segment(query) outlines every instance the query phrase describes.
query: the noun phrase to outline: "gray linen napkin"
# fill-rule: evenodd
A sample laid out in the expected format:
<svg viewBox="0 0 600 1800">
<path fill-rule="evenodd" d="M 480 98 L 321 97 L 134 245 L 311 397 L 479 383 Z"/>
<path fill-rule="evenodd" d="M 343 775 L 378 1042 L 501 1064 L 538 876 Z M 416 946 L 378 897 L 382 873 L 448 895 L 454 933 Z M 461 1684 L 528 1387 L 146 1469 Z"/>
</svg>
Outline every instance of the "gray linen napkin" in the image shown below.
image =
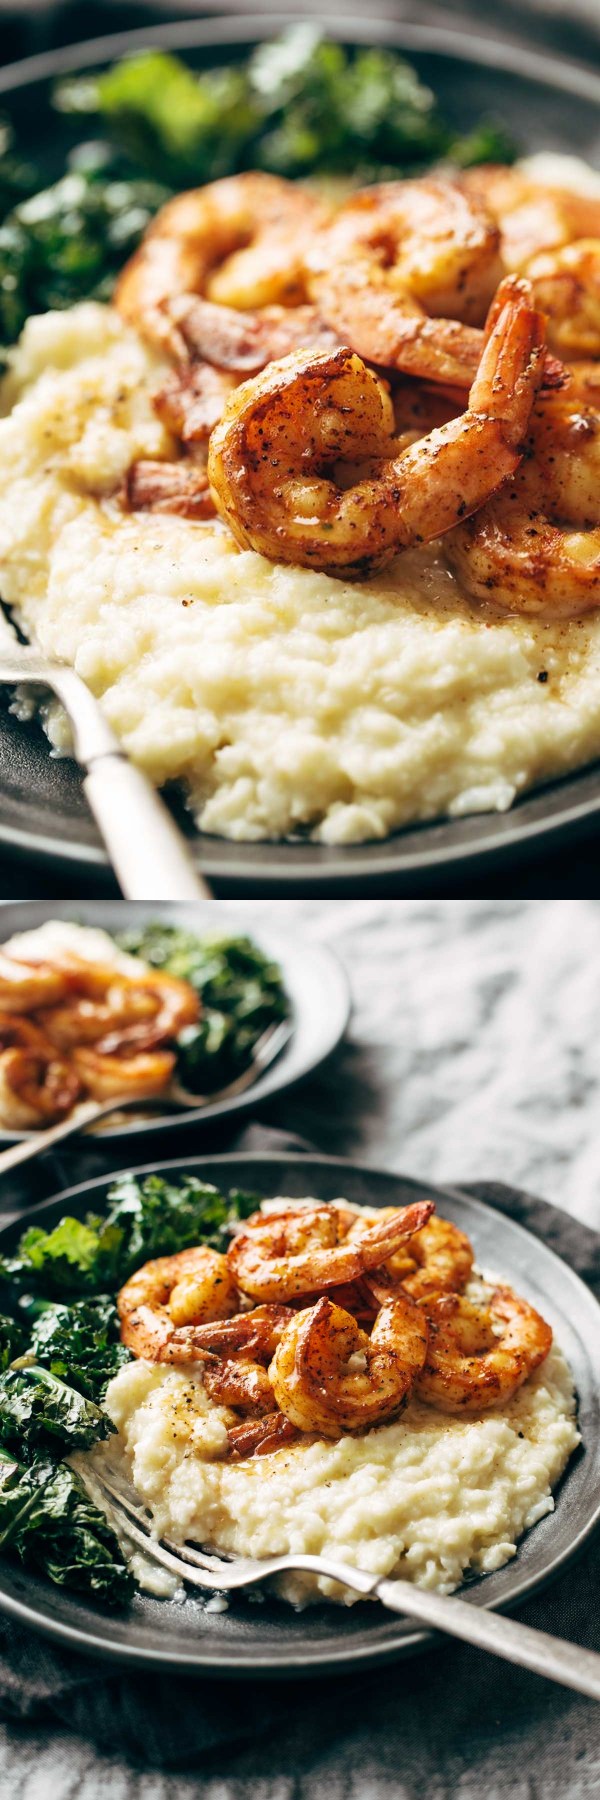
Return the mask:
<svg viewBox="0 0 600 1800">
<path fill-rule="evenodd" d="M 0 1618 L 0 1717 L 23 1722 L 55 1722 L 148 1768 L 177 1768 L 201 1761 L 205 1776 L 222 1770 L 225 1750 L 227 1773 L 254 1776 L 293 1770 L 301 1787 L 333 1760 L 344 1793 L 351 1791 L 352 1773 L 360 1764 L 386 1780 L 394 1769 L 402 1772 L 402 1793 L 446 1796 L 455 1793 L 458 1780 L 464 1800 L 476 1794 L 467 1784 L 468 1764 L 491 1758 L 489 1794 L 515 1789 L 515 1756 L 521 1739 L 538 1771 L 535 1791 L 524 1774 L 523 1794 L 543 1792 L 546 1766 L 548 1794 L 591 1793 L 583 1763 L 592 1774 L 596 1714 L 593 1704 L 458 1644 L 440 1646 L 423 1659 L 315 1683 L 205 1683 L 193 1677 L 127 1672 L 55 1647 L 29 1631 Z M 524 1224 L 554 1247 L 600 1297 L 600 1236 L 544 1201 L 498 1183 L 469 1183 L 464 1189 Z M 536 1626 L 600 1649 L 600 1630 L 596 1597 L 600 1575 L 599 1541 L 549 1590 L 523 1607 L 521 1616 Z M 290 1134 L 254 1126 L 242 1134 L 233 1148 L 306 1152 L 311 1147 Z M 556 1729 L 570 1778 L 556 1787 Z M 77 1173 L 69 1169 L 70 1180 L 87 1176 L 79 1158 Z"/>
</svg>

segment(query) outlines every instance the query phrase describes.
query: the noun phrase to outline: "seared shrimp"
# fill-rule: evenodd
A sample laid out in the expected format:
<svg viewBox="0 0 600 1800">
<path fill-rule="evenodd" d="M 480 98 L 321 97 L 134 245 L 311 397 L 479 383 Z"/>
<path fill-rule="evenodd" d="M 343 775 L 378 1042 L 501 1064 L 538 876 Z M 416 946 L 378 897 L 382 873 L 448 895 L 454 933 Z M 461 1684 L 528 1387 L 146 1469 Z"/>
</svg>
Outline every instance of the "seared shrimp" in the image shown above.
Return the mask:
<svg viewBox="0 0 600 1800">
<path fill-rule="evenodd" d="M 233 1459 L 241 1459 L 249 1455 L 262 1455 L 269 1454 L 295 1440 L 298 1435 L 296 1428 L 281 1412 L 275 1410 L 257 1419 L 246 1420 L 237 1426 L 228 1429 L 228 1433 L 230 1453 Z"/>
<path fill-rule="evenodd" d="M 289 308 L 279 305 L 241 312 L 230 306 L 218 305 L 194 295 L 183 295 L 167 304 L 166 311 L 181 337 L 178 360 L 209 364 L 220 371 L 242 376 L 257 373 L 271 361 L 279 359 L 297 349 L 310 348 L 335 348 L 341 340 L 334 330 L 324 322 L 315 306 L 305 305 Z"/>
<path fill-rule="evenodd" d="M 248 1221 L 246 1229 L 235 1237 L 227 1253 L 230 1275 L 241 1290 L 259 1300 L 287 1301 L 316 1289 L 336 1287 L 361 1275 L 363 1270 L 377 1266 L 396 1250 L 402 1242 L 425 1224 L 434 1208 L 430 1202 L 421 1202 L 394 1212 L 367 1228 L 359 1235 L 338 1242 L 338 1226 L 334 1211 L 327 1207 L 269 1215 L 255 1215 L 257 1222 Z"/>
<path fill-rule="evenodd" d="M 486 1306 L 476 1305 L 459 1295 L 437 1296 L 425 1304 L 429 1327 L 429 1346 L 424 1368 L 417 1377 L 415 1386 L 418 1397 L 446 1413 L 476 1413 L 507 1402 L 548 1355 L 552 1342 L 552 1330 L 534 1308 L 506 1287 L 497 1287 Z M 501 1327 L 500 1335 L 493 1329 Z"/>
<path fill-rule="evenodd" d="M 387 1260 L 384 1267 L 367 1272 L 363 1278 L 365 1285 L 380 1304 L 396 1295 L 399 1284 L 415 1301 L 439 1292 L 460 1291 L 466 1286 L 473 1267 L 474 1253 L 468 1237 L 452 1222 L 435 1214 L 422 1230 L 414 1235 L 405 1249 Z"/>
<path fill-rule="evenodd" d="M 57 1006 L 43 1016 L 45 1027 L 52 1041 L 64 1047 L 92 1043 L 105 1055 L 132 1045 L 137 1050 L 147 1050 L 167 1039 L 175 1038 L 182 1028 L 197 1021 L 199 1014 L 199 1002 L 196 993 L 188 983 L 163 973 L 149 973 L 132 977 L 115 968 L 72 960 L 65 972 L 71 994 L 63 1006 Z"/>
<path fill-rule="evenodd" d="M 561 393 L 540 395 L 532 416 L 525 457 L 513 480 L 483 507 L 476 517 L 457 528 L 447 542 L 448 561 L 469 594 L 512 612 L 543 616 L 549 619 L 576 616 L 600 605 L 600 370 L 580 364 L 572 369 L 569 386 Z"/>
<path fill-rule="evenodd" d="M 557 354 L 568 362 L 580 359 L 600 357 L 600 237 L 596 239 L 585 238 L 538 254 L 527 264 L 527 278 L 531 281 L 535 302 L 546 314 L 548 343 Z"/>
<path fill-rule="evenodd" d="M 202 1376 L 205 1389 L 216 1404 L 233 1408 L 254 1418 L 270 1414 L 274 1411 L 275 1403 L 273 1391 L 266 1369 L 259 1363 L 241 1359 L 221 1360 L 216 1356 L 207 1356 L 203 1366 Z"/>
<path fill-rule="evenodd" d="M 480 165 L 460 175 L 459 184 L 464 193 L 486 208 L 500 228 L 500 248 L 503 267 L 508 271 L 528 272 L 530 261 L 537 253 L 585 238 L 600 239 L 600 198 L 533 179 L 527 172 L 518 168 L 499 165 Z"/>
<path fill-rule="evenodd" d="M 162 304 L 180 294 L 201 293 L 214 302 L 242 309 L 281 303 L 294 306 L 306 298 L 302 250 L 305 234 L 326 216 L 323 205 L 296 184 L 267 173 L 246 172 L 179 195 L 160 210 L 132 259 L 127 263 L 117 283 L 115 301 L 123 317 L 156 342 L 169 344 L 169 326 Z"/>
<path fill-rule="evenodd" d="M 481 333 L 470 328 L 482 323 L 502 273 L 499 255 L 499 229 L 483 206 L 450 181 L 429 177 L 418 180 L 384 183 L 355 193 L 340 210 L 331 225 L 315 238 L 307 257 L 312 295 L 324 317 L 338 331 L 340 339 L 368 361 L 426 379 L 448 382 L 469 389 L 483 350 Z"/>
<path fill-rule="evenodd" d="M 0 954 L 0 1007 L 4 1013 L 10 1012 L 21 1013 L 51 1005 L 62 999 L 67 990 L 67 977 L 64 971 L 44 963 L 30 965 L 7 955 L 3 950 Z"/>
<path fill-rule="evenodd" d="M 34 1022 L 13 1012 L 1 1012 L 0 1017 L 0 1115 L 7 1128 L 22 1130 L 50 1123 L 68 1114 L 81 1094 L 81 1084 L 76 1071 L 65 1064 L 43 1032 Z"/>
<path fill-rule="evenodd" d="M 171 514 L 196 519 L 214 518 L 215 508 L 209 488 L 206 470 L 186 461 L 159 461 L 141 459 L 130 466 L 118 499 L 124 510 L 129 512 L 148 511 Z"/>
<path fill-rule="evenodd" d="M 300 1312 L 284 1332 L 268 1373 L 279 1408 L 299 1430 L 337 1439 L 343 1432 L 365 1431 L 400 1413 L 414 1380 L 424 1365 L 427 1352 L 428 1333 L 425 1315 L 407 1295 L 400 1295 L 380 1309 L 370 1338 L 364 1333 L 351 1315 L 324 1296 L 309 1310 Z M 359 1366 L 348 1366 L 354 1357 L 359 1358 Z"/>
<path fill-rule="evenodd" d="M 170 348 L 177 366 L 152 396 L 153 408 L 171 433 L 185 446 L 204 446 L 223 413 L 230 394 L 244 377 L 297 348 L 329 348 L 337 344 L 336 334 L 320 320 L 313 306 L 302 306 L 290 310 L 278 305 L 244 313 L 217 305 L 193 295 L 183 295 L 164 306 L 172 328 Z"/>
<path fill-rule="evenodd" d="M 387 387 L 350 351 L 293 354 L 236 390 L 210 440 L 208 472 L 217 508 L 242 546 L 253 548 L 274 561 L 302 564 L 339 576 L 356 577 L 371 574 L 402 549 L 438 536 L 475 509 L 517 468 L 543 361 L 543 319 L 533 310 L 525 283 L 505 282 L 494 310 L 495 319 L 469 399 L 469 410 L 396 455 L 393 409 Z M 373 473 L 348 487 L 343 487 L 343 467 L 371 461 Z"/>
<path fill-rule="evenodd" d="M 71 1063 L 81 1083 L 89 1094 L 100 1102 L 114 1098 L 142 1098 L 161 1093 L 171 1078 L 175 1064 L 175 1055 L 171 1052 L 159 1050 L 135 1053 L 131 1055 L 103 1054 L 95 1047 L 75 1047 L 71 1052 Z"/>
<path fill-rule="evenodd" d="M 247 1313 L 237 1313 L 231 1317 L 196 1326 L 194 1335 L 197 1346 L 221 1357 L 232 1359 L 238 1358 L 267 1364 L 271 1359 L 287 1325 L 295 1315 L 291 1306 L 272 1304 L 257 1306 Z M 187 1319 L 176 1318 L 175 1323 L 188 1323 Z"/>
<path fill-rule="evenodd" d="M 207 1246 L 198 1246 L 150 1261 L 134 1273 L 120 1291 L 117 1302 L 122 1340 L 134 1355 L 154 1362 L 183 1363 L 190 1361 L 212 1361 L 204 1347 L 195 1345 L 194 1329 L 208 1322 L 227 1318 L 237 1310 L 238 1296 L 230 1275 L 226 1258 Z"/>
</svg>

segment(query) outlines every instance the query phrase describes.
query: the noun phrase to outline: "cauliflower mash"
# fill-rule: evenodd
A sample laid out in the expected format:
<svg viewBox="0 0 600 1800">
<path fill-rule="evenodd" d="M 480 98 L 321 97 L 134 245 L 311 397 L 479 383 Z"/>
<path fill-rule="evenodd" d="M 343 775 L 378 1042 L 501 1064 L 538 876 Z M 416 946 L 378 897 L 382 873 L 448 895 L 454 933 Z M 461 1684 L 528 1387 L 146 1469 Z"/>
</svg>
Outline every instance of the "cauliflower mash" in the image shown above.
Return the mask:
<svg viewBox="0 0 600 1800">
<path fill-rule="evenodd" d="M 161 376 L 161 363 L 110 308 L 90 302 L 28 321 L 5 385 L 5 405 L 13 409 L 0 423 L 0 590 L 45 653 L 73 665 L 97 696 L 130 755 L 156 783 L 182 781 L 200 828 L 233 839 L 274 838 L 303 831 L 328 844 L 380 838 L 411 821 L 506 807 L 529 785 L 565 773 L 600 754 L 600 617 L 551 624 L 498 614 L 469 602 L 446 567 L 441 544 L 406 553 L 375 577 L 352 584 L 303 568 L 272 564 L 253 552 L 239 550 L 225 525 L 144 512 L 127 516 L 114 498 L 122 477 L 135 458 L 172 456 L 174 447 L 152 408 L 151 395 Z M 69 748 L 65 716 L 52 704 L 46 726 L 57 749 Z"/>
<path fill-rule="evenodd" d="M 554 1507 L 552 1491 L 579 1439 L 571 1374 L 560 1350 L 554 1347 L 541 1367 L 503 1408 L 472 1417 L 444 1415 L 412 1398 L 399 1420 L 361 1436 L 343 1436 L 337 1441 L 307 1438 L 269 1455 L 226 1462 L 227 1426 L 235 1416 L 208 1400 L 200 1375 L 135 1360 L 123 1368 L 110 1384 L 104 1404 L 119 1432 L 125 1470 L 154 1516 L 159 1531 L 182 1543 L 187 1536 L 237 1554 L 259 1558 L 291 1551 L 338 1555 L 348 1563 L 382 1576 L 395 1574 L 447 1593 L 456 1588 L 467 1570 L 488 1574 L 513 1557 L 520 1535 Z M 321 1594 L 351 1605 L 358 1597 L 325 1578 L 292 1574 L 278 1578 L 281 1596 L 298 1606 Z"/>
</svg>

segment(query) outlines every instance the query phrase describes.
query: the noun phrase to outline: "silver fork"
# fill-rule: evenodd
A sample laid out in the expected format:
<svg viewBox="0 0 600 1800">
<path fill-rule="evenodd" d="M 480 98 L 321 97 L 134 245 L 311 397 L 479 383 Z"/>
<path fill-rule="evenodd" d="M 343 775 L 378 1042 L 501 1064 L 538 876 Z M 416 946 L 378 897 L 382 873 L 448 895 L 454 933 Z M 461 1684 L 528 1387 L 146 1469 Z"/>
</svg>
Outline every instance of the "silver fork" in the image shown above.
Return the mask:
<svg viewBox="0 0 600 1800">
<path fill-rule="evenodd" d="M 365 1597 L 379 1600 L 385 1607 L 428 1628 L 448 1634 L 592 1698 L 600 1701 L 600 1654 L 532 1628 L 511 1617 L 472 1604 L 460 1598 L 422 1589 L 407 1581 L 382 1578 L 348 1566 L 334 1558 L 302 1554 L 282 1555 L 259 1560 L 218 1555 L 192 1545 L 176 1546 L 170 1539 L 153 1537 L 151 1516 L 106 1475 L 94 1469 L 94 1481 L 106 1496 L 115 1525 L 148 1556 L 190 1586 L 223 1593 L 252 1587 L 284 1572 L 306 1572 L 328 1577 Z"/>
<path fill-rule="evenodd" d="M 73 730 L 75 756 L 84 772 L 83 785 L 86 798 L 102 835 L 112 865 L 125 897 L 131 899 L 180 901 L 211 897 L 211 890 L 195 868 L 183 836 L 161 798 L 142 772 L 129 761 L 94 697 L 75 670 L 46 659 L 34 649 L 17 641 L 4 612 L 0 610 L 0 684 L 10 685 L 22 683 L 48 687 L 62 701 Z"/>
<path fill-rule="evenodd" d="M 59 1142 L 84 1130 L 98 1120 L 115 1112 L 150 1103 L 158 1107 L 166 1105 L 182 1109 L 198 1109 L 238 1095 L 253 1085 L 264 1071 L 281 1053 L 293 1030 L 292 1020 L 285 1020 L 266 1028 L 254 1046 L 248 1067 L 230 1083 L 209 1095 L 193 1094 L 174 1079 L 163 1092 L 138 1093 L 135 1097 L 114 1097 L 108 1101 L 84 1100 L 64 1119 L 44 1130 L 32 1133 L 30 1137 L 11 1146 L 0 1154 L 0 1176 L 51 1148 Z"/>
</svg>

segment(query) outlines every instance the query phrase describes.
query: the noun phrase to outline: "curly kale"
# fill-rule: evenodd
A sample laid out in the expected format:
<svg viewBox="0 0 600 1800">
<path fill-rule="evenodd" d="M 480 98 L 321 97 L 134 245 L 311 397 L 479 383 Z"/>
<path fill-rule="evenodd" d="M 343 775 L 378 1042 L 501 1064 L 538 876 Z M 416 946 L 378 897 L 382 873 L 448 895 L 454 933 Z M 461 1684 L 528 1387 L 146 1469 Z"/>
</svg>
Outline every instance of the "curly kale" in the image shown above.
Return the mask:
<svg viewBox="0 0 600 1800">
<path fill-rule="evenodd" d="M 113 1300 L 106 1294 L 93 1298 L 80 1300 L 69 1306 L 61 1303 L 46 1303 L 33 1321 L 30 1343 L 36 1362 L 92 1400 L 101 1403 L 109 1383 L 121 1367 L 130 1360 L 130 1353 L 120 1341 L 118 1315 Z"/>
<path fill-rule="evenodd" d="M 117 1178 L 109 1190 L 107 1213 L 102 1217 L 89 1213 L 85 1222 L 66 1216 L 50 1231 L 31 1226 L 21 1237 L 16 1254 L 0 1257 L 0 1276 L 14 1293 L 39 1293 L 60 1300 L 105 1294 L 121 1285 L 140 1264 L 158 1255 L 167 1255 L 202 1242 L 222 1250 L 227 1247 L 232 1226 L 256 1208 L 257 1197 L 234 1190 L 226 1197 L 215 1187 L 190 1174 L 173 1183 L 152 1175 L 141 1182 L 129 1174 Z M 77 1369 L 80 1346 L 80 1317 L 76 1322 L 76 1341 L 70 1351 L 66 1323 L 61 1354 L 71 1374 L 71 1359 Z M 43 1329 L 43 1312 L 36 1330 Z"/>
<path fill-rule="evenodd" d="M 374 179 L 383 173 L 413 173 L 442 157 L 463 163 L 504 158 L 511 152 L 504 135 L 491 123 L 478 128 L 471 138 L 458 138 L 440 115 L 434 93 L 422 83 L 413 66 L 393 50 L 374 48 L 351 51 L 324 37 L 317 23 L 305 22 L 292 27 L 281 36 L 258 47 L 245 62 L 195 74 L 177 57 L 155 49 L 128 58 L 96 76 L 70 77 L 59 86 L 55 101 L 61 110 L 100 121 L 113 143 L 139 167 L 176 187 L 209 181 L 244 168 L 259 167 L 288 177 L 327 171 Z"/>
<path fill-rule="evenodd" d="M 47 1452 L 59 1448 L 71 1451 L 79 1449 L 87 1450 L 95 1443 L 108 1437 L 114 1428 L 106 1413 L 91 1400 L 45 1368 L 32 1363 L 6 1370 L 0 1377 L 0 1443 L 19 1451 L 27 1457 L 41 1449 Z"/>
<path fill-rule="evenodd" d="M 11 207 L 0 225 L 0 340 L 7 344 L 15 340 L 30 313 L 65 308 L 84 298 L 109 299 L 119 269 L 136 247 L 154 213 L 167 196 L 168 189 L 144 178 L 124 179 L 111 151 L 92 144 L 73 156 L 69 169 L 60 181 Z"/>
<path fill-rule="evenodd" d="M 104 1514 L 90 1499 L 80 1478 L 68 1464 L 40 1457 L 26 1467 L 0 1448 L 0 1552 L 14 1555 L 23 1563 L 39 1569 L 55 1583 L 96 1597 L 112 1607 L 123 1607 L 133 1594 L 135 1583 L 126 1565 L 117 1539 Z"/>
</svg>

